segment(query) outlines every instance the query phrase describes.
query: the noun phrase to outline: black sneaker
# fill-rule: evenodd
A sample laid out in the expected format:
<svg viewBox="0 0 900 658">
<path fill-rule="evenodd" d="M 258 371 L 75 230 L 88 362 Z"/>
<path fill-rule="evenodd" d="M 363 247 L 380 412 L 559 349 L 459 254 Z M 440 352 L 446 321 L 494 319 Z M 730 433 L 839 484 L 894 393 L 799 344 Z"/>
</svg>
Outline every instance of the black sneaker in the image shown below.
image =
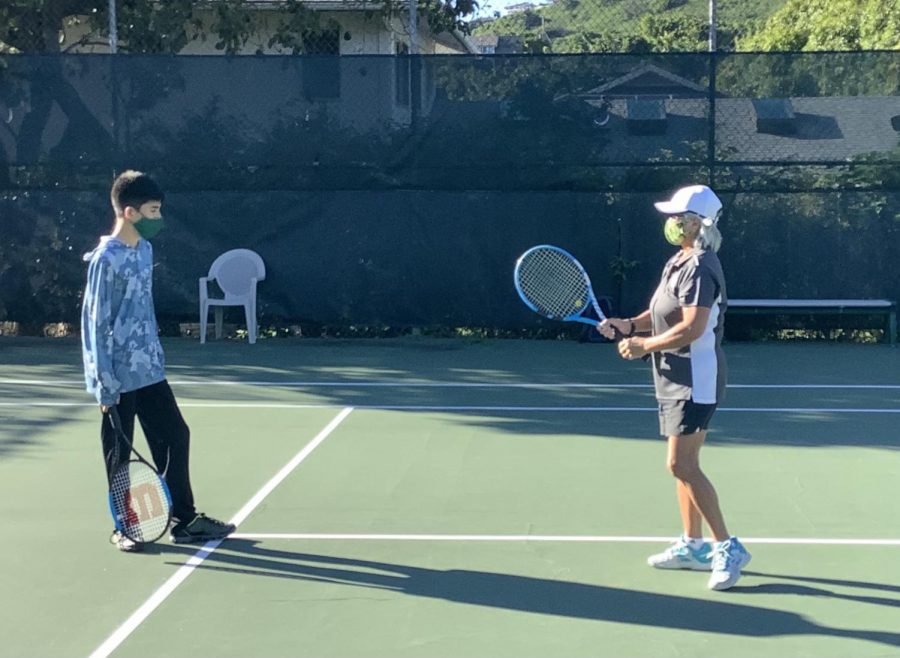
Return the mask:
<svg viewBox="0 0 900 658">
<path fill-rule="evenodd" d="M 201 513 L 196 515 L 190 522 L 180 522 L 173 526 L 170 532 L 170 538 L 172 542 L 178 544 L 200 542 L 223 539 L 236 530 L 236 526 L 216 520 Z"/>
<path fill-rule="evenodd" d="M 109 540 L 111 544 L 116 545 L 119 550 L 123 552 L 134 553 L 138 553 L 144 551 L 144 544 L 130 539 L 123 534 L 118 530 L 114 530 L 111 535 Z"/>
</svg>

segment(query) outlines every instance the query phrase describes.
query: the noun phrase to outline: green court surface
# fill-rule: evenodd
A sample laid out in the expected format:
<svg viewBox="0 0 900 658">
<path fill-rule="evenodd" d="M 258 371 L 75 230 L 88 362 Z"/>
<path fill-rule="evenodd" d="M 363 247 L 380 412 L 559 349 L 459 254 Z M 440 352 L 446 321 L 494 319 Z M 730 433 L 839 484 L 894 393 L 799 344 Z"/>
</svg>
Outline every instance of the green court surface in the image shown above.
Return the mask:
<svg viewBox="0 0 900 658">
<path fill-rule="evenodd" d="M 163 539 L 140 555 L 121 554 L 107 543 L 110 525 L 99 445 L 99 412 L 82 388 L 79 343 L 66 339 L 0 339 L 0 551 L 3 567 L 0 656 L 386 656 L 900 656 L 900 376 L 900 350 L 882 345 L 796 344 L 727 344 L 731 388 L 715 417 L 702 464 L 717 488 L 730 529 L 742 538 L 754 557 L 738 585 L 727 593 L 706 590 L 706 573 L 653 571 L 644 561 L 680 531 L 672 477 L 666 471 L 647 365 L 620 361 L 612 346 L 561 341 L 415 339 L 269 340 L 258 343 L 165 341 L 170 381 L 192 431 L 192 475 L 199 509 L 240 523 L 236 537 L 204 546 L 176 546 Z"/>
</svg>

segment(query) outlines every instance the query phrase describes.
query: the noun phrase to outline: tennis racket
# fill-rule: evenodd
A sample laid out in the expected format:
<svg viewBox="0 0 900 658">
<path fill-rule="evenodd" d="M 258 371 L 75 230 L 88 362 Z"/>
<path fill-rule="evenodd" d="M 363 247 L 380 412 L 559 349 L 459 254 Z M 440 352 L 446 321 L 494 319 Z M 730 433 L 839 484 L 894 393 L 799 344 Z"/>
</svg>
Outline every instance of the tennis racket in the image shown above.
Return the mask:
<svg viewBox="0 0 900 658">
<path fill-rule="evenodd" d="M 541 316 L 554 320 L 580 322 L 594 326 L 606 319 L 594 295 L 588 275 L 577 259 L 564 249 L 550 245 L 538 245 L 527 250 L 517 261 L 514 272 L 514 281 L 517 292 L 526 305 Z M 620 340 L 623 336 L 614 326 L 615 340 Z"/>
<path fill-rule="evenodd" d="M 160 539 L 168 529 L 171 519 L 171 496 L 163 478 L 136 450 L 125 434 L 117 408 L 113 405 L 107 413 L 117 437 L 113 451 L 113 472 L 109 482 L 109 503 L 115 526 L 125 537 L 140 543 L 149 543 Z M 120 444 L 128 446 L 131 458 L 124 462 L 120 460 Z"/>
<path fill-rule="evenodd" d="M 538 245 L 527 250 L 517 261 L 514 272 L 514 281 L 517 292 L 525 304 L 535 312 L 549 319 L 581 322 L 595 327 L 606 318 L 599 306 L 586 271 L 574 256 L 562 248 L 550 245 Z M 611 325 L 616 343 L 626 336 L 616 328 Z M 650 355 L 646 355 L 641 359 L 648 360 Z M 597 317 L 588 317 L 591 312 Z"/>
</svg>

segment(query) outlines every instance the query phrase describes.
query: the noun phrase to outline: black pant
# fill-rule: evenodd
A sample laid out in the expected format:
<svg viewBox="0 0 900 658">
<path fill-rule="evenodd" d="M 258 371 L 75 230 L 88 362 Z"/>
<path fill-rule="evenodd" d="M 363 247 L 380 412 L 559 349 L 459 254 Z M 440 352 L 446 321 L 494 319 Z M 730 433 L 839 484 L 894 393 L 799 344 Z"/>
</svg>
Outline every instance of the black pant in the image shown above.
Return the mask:
<svg viewBox="0 0 900 658">
<path fill-rule="evenodd" d="M 126 436 L 133 442 L 135 414 L 138 419 L 149 446 L 153 461 L 164 478 L 172 496 L 173 516 L 177 521 L 191 521 L 196 514 L 189 474 L 189 455 L 190 431 L 180 412 L 169 384 L 164 381 L 122 394 L 117 407 Z M 114 467 L 113 459 L 116 435 L 107 414 L 103 414 L 101 430 L 103 451 L 108 479 Z M 120 446 L 120 458 L 124 459 L 129 450 L 129 446 Z"/>
</svg>

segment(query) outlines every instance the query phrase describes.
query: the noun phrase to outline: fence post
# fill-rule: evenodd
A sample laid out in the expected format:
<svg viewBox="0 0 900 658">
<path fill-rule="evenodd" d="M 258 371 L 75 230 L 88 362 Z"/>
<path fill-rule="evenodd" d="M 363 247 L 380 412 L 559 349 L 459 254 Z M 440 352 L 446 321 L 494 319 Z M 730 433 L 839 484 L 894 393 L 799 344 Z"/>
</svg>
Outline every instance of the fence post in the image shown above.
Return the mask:
<svg viewBox="0 0 900 658">
<path fill-rule="evenodd" d="M 715 188 L 716 150 L 715 146 L 716 134 L 716 83 L 717 59 L 717 27 L 716 0 L 709 0 L 709 45 L 708 49 L 709 55 L 709 120 L 708 153 L 709 186 Z"/>
<path fill-rule="evenodd" d="M 408 0 L 410 48 L 410 54 L 414 56 L 419 54 L 418 39 L 418 33 L 417 24 L 418 20 L 417 15 L 417 0 Z"/>
<path fill-rule="evenodd" d="M 119 154 L 120 137 L 120 94 L 117 67 L 117 19 L 116 0 L 109 0 L 108 6 L 109 20 L 109 46 L 111 55 L 110 68 L 111 103 L 111 135 L 114 153 Z M 118 165 L 114 158 L 112 172 L 113 179 L 117 174 Z"/>
<path fill-rule="evenodd" d="M 108 19 L 109 31 L 109 45 L 111 54 L 117 54 L 117 17 L 116 0 L 109 0 L 108 5 L 109 21 Z"/>
</svg>

